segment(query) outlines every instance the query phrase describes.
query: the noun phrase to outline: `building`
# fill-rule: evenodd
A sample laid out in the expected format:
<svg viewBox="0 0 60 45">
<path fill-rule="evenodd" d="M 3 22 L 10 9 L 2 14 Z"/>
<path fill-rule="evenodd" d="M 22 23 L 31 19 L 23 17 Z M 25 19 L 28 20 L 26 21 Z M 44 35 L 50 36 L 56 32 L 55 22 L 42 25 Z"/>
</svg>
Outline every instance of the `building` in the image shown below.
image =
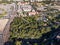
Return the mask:
<svg viewBox="0 0 60 45">
<path fill-rule="evenodd" d="M 46 11 L 47 9 L 46 8 L 48 7 L 43 7 L 45 6 L 41 7 L 37 7 L 37 11 Z"/>
<path fill-rule="evenodd" d="M 51 6 L 52 8 L 57 9 L 60 11 L 60 6 L 56 6 L 58 5 L 54 6 Z"/>
<path fill-rule="evenodd" d="M 24 5 L 29 4 L 29 2 L 18 2 L 17 5 Z"/>
<path fill-rule="evenodd" d="M 0 45 L 4 45 L 4 43 L 8 40 L 9 36 L 9 24 L 8 23 L 9 19 L 0 19 Z"/>
<path fill-rule="evenodd" d="M 27 2 L 30 0 L 25 0 Z"/>
<path fill-rule="evenodd" d="M 30 5 L 23 5 L 25 6 L 21 6 L 22 9 L 24 9 L 22 10 L 26 12 L 27 10 L 27 12 L 32 10 L 32 6 Z"/>
<path fill-rule="evenodd" d="M 18 1 L 23 2 L 23 0 L 12 0 L 14 1 Z"/>
<path fill-rule="evenodd" d="M 35 0 L 38 2 L 44 1 L 42 0 Z"/>
<path fill-rule="evenodd" d="M 30 2 L 35 2 L 35 0 L 30 0 Z"/>
<path fill-rule="evenodd" d="M 38 12 L 33 10 L 31 11 L 33 12 L 28 12 L 28 14 L 29 16 L 38 14 Z"/>
<path fill-rule="evenodd" d="M 29 5 L 29 2 L 19 2 L 17 3 L 18 7 L 18 10 L 22 8 L 26 7 L 26 5 Z"/>
</svg>

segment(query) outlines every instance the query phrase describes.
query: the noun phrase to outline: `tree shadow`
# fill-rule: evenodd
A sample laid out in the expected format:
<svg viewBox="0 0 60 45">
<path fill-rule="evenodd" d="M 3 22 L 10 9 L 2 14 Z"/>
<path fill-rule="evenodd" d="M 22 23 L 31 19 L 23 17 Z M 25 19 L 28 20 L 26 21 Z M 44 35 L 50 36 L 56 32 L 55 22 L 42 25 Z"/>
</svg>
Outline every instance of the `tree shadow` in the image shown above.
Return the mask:
<svg viewBox="0 0 60 45">
<path fill-rule="evenodd" d="M 55 37 L 53 37 L 55 35 L 54 33 L 56 33 L 56 32 L 60 32 L 60 26 L 56 30 L 55 28 L 51 28 L 51 31 L 42 35 L 42 37 L 39 38 L 39 39 L 31 39 L 30 37 L 29 39 L 22 39 L 22 38 L 17 39 L 18 41 L 22 41 L 22 44 L 21 45 L 34 45 L 34 43 L 37 43 L 37 45 L 42 45 L 42 43 L 44 43 L 44 45 L 51 45 L 51 40 L 54 40 L 56 42 L 54 43 L 56 45 L 57 44 L 57 41 L 56 40 L 54 40 L 56 36 Z M 14 41 L 17 41 L 15 40 L 16 38 L 13 39 L 13 41 L 9 41 L 5 43 L 4 45 L 14 45 Z M 58 45 L 60 45 L 60 43 Z M 52 37 L 53 37 L 53 38 Z M 46 39 L 46 40 L 45 40 Z M 60 41 L 59 42 L 60 42 Z"/>
</svg>

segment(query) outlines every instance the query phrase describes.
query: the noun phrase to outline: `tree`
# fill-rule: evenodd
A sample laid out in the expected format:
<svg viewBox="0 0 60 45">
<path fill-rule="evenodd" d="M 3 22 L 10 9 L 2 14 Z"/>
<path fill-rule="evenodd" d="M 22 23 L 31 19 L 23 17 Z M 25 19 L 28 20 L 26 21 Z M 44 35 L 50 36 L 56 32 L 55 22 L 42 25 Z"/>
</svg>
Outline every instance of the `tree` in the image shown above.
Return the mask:
<svg viewBox="0 0 60 45">
<path fill-rule="evenodd" d="M 17 41 L 16 40 L 15 45 L 21 45 L 22 42 L 21 41 Z"/>
</svg>

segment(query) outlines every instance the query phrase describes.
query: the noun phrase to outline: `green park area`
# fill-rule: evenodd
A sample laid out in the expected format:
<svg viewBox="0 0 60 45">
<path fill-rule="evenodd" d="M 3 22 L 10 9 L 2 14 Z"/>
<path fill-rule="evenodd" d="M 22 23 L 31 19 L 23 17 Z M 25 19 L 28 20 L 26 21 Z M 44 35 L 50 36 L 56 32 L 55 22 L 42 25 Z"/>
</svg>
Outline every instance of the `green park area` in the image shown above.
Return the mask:
<svg viewBox="0 0 60 45">
<path fill-rule="evenodd" d="M 4 9 L 0 8 L 0 18 L 5 16 L 7 13 Z"/>
<path fill-rule="evenodd" d="M 44 20 L 40 20 L 40 17 L 36 15 L 37 16 L 17 17 L 13 20 L 13 22 L 11 23 L 11 30 L 10 30 L 10 41 L 12 41 L 13 42 L 13 45 L 23 45 L 24 43 L 22 43 L 22 40 L 28 40 L 28 42 L 25 43 L 27 45 L 29 45 L 31 41 L 31 40 L 33 41 L 33 38 L 35 41 L 36 39 L 40 41 L 39 39 L 41 39 L 41 37 L 43 37 L 42 39 L 47 40 L 43 38 L 48 38 L 49 37 L 49 34 L 46 34 L 46 33 L 48 33 L 54 30 L 52 30 L 52 28 L 57 29 L 59 27 L 59 24 L 56 24 L 56 21 L 60 20 L 60 18 L 55 17 L 51 19 L 51 18 L 47 17 L 48 20 L 47 21 L 44 21 Z M 33 45 L 38 45 L 36 43 L 32 43 Z M 45 37 L 42 36 L 45 35 Z M 39 18 L 39 20 L 37 20 Z M 46 35 L 48 35 L 47 37 Z M 43 42 L 42 45 L 43 45 Z M 45 35 L 46 34 L 46 35 Z M 29 39 L 30 39 L 30 40 Z M 41 43 L 41 42 L 40 42 Z"/>
</svg>

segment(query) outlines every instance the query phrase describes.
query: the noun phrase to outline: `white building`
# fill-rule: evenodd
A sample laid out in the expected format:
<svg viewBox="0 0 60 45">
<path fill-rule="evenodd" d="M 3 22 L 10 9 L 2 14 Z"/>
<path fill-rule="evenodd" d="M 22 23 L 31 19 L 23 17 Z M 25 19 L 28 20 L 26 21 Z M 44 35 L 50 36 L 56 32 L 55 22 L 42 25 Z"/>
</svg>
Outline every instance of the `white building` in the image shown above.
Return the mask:
<svg viewBox="0 0 60 45">
<path fill-rule="evenodd" d="M 27 12 L 32 10 L 32 9 L 31 5 L 25 5 L 20 7 L 24 10 L 22 11 L 27 11 Z"/>
<path fill-rule="evenodd" d="M 56 5 L 55 6 L 51 6 L 51 8 L 58 9 L 60 12 L 60 6 Z"/>
<path fill-rule="evenodd" d="M 30 0 L 30 2 L 35 2 L 35 0 Z"/>
<path fill-rule="evenodd" d="M 14 1 L 18 1 L 23 2 L 23 0 L 12 0 Z"/>
<path fill-rule="evenodd" d="M 31 11 L 31 8 L 23 8 L 23 11 L 27 12 Z"/>
<path fill-rule="evenodd" d="M 25 7 L 25 5 L 29 5 L 29 2 L 19 2 L 17 3 L 18 7 L 18 10 L 23 7 Z"/>
<path fill-rule="evenodd" d="M 35 0 L 38 2 L 44 1 L 42 0 Z"/>
</svg>

